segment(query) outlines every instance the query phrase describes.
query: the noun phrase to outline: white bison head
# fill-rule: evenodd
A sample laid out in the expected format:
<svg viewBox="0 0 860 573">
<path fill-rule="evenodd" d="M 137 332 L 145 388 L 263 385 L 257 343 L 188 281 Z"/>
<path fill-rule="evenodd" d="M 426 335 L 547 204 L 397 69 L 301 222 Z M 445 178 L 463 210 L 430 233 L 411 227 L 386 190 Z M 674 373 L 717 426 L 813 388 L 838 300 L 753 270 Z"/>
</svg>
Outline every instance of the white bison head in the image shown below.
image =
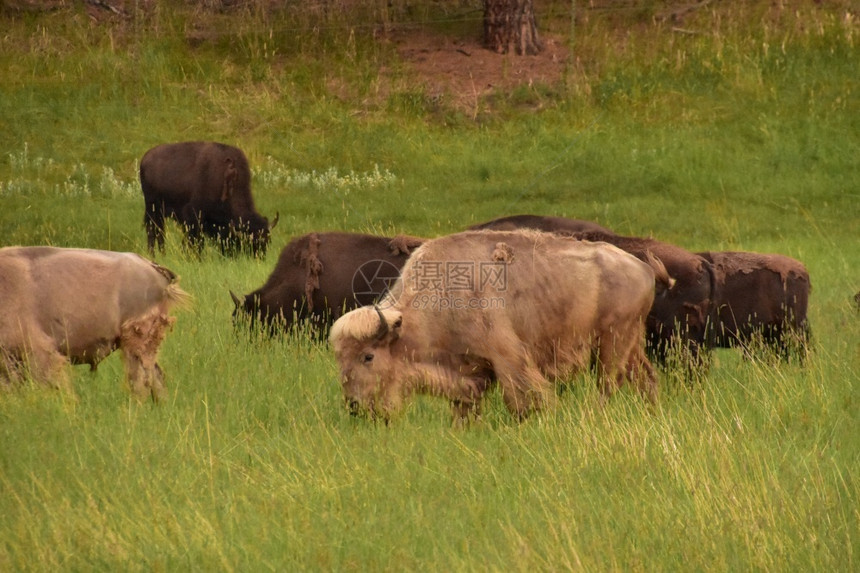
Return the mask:
<svg viewBox="0 0 860 573">
<path fill-rule="evenodd" d="M 330 338 L 341 372 L 341 382 L 345 400 L 352 414 L 369 413 L 373 416 L 381 416 L 387 420 L 390 414 L 399 408 L 404 396 L 403 372 L 398 372 L 409 365 L 393 356 L 392 345 L 399 339 L 402 322 L 402 313 L 393 309 L 382 310 L 375 306 L 366 306 L 347 313 L 335 322 L 330 333 Z"/>
</svg>

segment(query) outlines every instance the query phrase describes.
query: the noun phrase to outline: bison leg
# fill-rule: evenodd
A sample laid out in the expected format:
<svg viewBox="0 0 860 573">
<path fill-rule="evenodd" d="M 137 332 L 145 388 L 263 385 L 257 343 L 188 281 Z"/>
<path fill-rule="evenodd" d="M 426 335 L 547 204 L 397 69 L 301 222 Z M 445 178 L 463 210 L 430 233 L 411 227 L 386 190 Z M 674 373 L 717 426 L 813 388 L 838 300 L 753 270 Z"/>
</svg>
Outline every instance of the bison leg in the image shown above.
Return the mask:
<svg viewBox="0 0 860 573">
<path fill-rule="evenodd" d="M 454 426 L 463 426 L 467 424 L 472 420 L 479 420 L 481 417 L 481 402 L 491 382 L 488 378 L 484 377 L 465 376 L 461 379 L 461 383 L 457 397 L 451 399 L 451 404 Z"/>
<path fill-rule="evenodd" d="M 163 372 L 156 361 L 159 348 L 167 332 L 175 321 L 175 318 L 169 316 L 158 308 L 141 317 L 128 321 L 122 325 L 120 342 L 128 383 L 132 394 L 138 399 L 142 401 L 150 397 L 156 402 L 166 396 L 167 391 L 164 382 Z"/>
<path fill-rule="evenodd" d="M 457 427 L 466 426 L 471 419 L 480 419 L 480 403 L 466 403 L 458 401 L 452 401 L 451 404 L 452 410 L 453 424 Z"/>
<path fill-rule="evenodd" d="M 38 383 L 45 384 L 64 391 L 72 391 L 72 386 L 68 370 L 69 360 L 53 347 L 53 341 L 45 338 L 39 346 L 29 349 L 24 360 L 19 363 L 21 370 L 29 374 L 32 380 Z"/>
<path fill-rule="evenodd" d="M 502 359 L 492 364 L 502 390 L 504 402 L 511 413 L 521 420 L 533 411 L 543 410 L 553 398 L 550 383 L 529 360 L 510 360 Z"/>
<path fill-rule="evenodd" d="M 598 340 L 597 359 L 597 371 L 601 394 L 601 401 L 605 401 L 618 388 L 628 379 L 634 382 L 639 386 L 639 378 L 650 379 L 655 385 L 653 390 L 645 388 L 651 384 L 646 380 L 642 381 L 644 385 L 639 390 L 648 395 L 656 391 L 656 379 L 652 366 L 645 356 L 643 347 L 644 341 L 644 331 L 642 327 L 635 325 L 616 327 L 609 333 Z"/>
<path fill-rule="evenodd" d="M 811 328 L 806 320 L 800 324 L 788 330 L 785 353 L 787 354 L 786 360 L 790 360 L 793 355 L 800 365 L 805 365 L 809 356 L 809 351 L 812 340 Z"/>
<path fill-rule="evenodd" d="M 164 208 L 154 204 L 147 204 L 144 217 L 144 225 L 147 235 L 147 245 L 150 254 L 154 254 L 155 245 L 158 244 L 158 248 L 160 252 L 164 253 Z"/>
<path fill-rule="evenodd" d="M 23 372 L 28 374 L 34 381 L 62 389 L 71 389 L 67 367 L 70 363 L 67 357 L 58 350 L 54 338 L 43 333 L 30 333 L 28 342 L 23 348 L 19 348 L 16 355 L 18 364 Z"/>
<path fill-rule="evenodd" d="M 158 363 L 154 363 L 154 367 L 150 372 L 150 385 L 151 397 L 154 402 L 159 402 L 167 396 L 167 389 L 164 380 L 164 375 L 163 371 Z"/>
<path fill-rule="evenodd" d="M 384 404 L 393 410 L 398 408 L 404 397 L 413 393 L 420 393 L 444 397 L 448 399 L 452 409 L 453 421 L 455 425 L 467 422 L 471 416 L 480 417 L 480 404 L 492 381 L 492 373 L 466 365 L 453 369 L 439 365 L 417 364 L 406 378 L 410 380 L 405 385 L 389 384 L 383 391 Z"/>
<path fill-rule="evenodd" d="M 204 227 L 203 214 L 197 211 L 190 205 L 187 205 L 182 211 L 182 223 L 185 233 L 186 245 L 198 254 L 202 251 L 203 245 L 203 239 L 205 231 Z"/>
<path fill-rule="evenodd" d="M 193 252 L 200 254 L 203 248 L 203 231 L 201 226 L 196 222 L 185 225 L 186 239 L 186 243 Z"/>
<path fill-rule="evenodd" d="M 523 352 L 521 341 L 506 334 L 501 330 L 490 332 L 482 347 L 493 350 L 486 353 L 495 356 L 485 370 L 492 373 L 500 386 L 505 404 L 509 411 L 520 420 L 524 419 L 530 412 L 545 409 L 555 398 L 550 382 L 545 378 L 528 354 Z"/>
<path fill-rule="evenodd" d="M 21 378 L 21 370 L 22 366 L 21 361 L 17 355 L 0 347 L 0 386 L 10 383 L 20 382 Z"/>
<path fill-rule="evenodd" d="M 628 380 L 635 384 L 639 392 L 653 404 L 657 402 L 657 379 L 655 370 L 645 354 L 644 350 L 636 347 L 630 355 L 626 371 L 626 376 Z"/>
<path fill-rule="evenodd" d="M 602 404 L 610 397 L 623 382 L 622 376 L 624 371 L 618 368 L 618 349 L 616 346 L 616 342 L 611 336 L 609 341 L 602 340 L 598 343 L 597 358 L 595 368 L 597 375 L 601 399 Z"/>
<path fill-rule="evenodd" d="M 803 366 L 807 357 L 810 339 L 809 324 L 805 321 L 799 324 L 795 322 L 787 320 L 779 324 L 771 325 L 763 330 L 764 345 L 770 349 L 782 361 L 789 362 L 793 359 Z"/>
</svg>

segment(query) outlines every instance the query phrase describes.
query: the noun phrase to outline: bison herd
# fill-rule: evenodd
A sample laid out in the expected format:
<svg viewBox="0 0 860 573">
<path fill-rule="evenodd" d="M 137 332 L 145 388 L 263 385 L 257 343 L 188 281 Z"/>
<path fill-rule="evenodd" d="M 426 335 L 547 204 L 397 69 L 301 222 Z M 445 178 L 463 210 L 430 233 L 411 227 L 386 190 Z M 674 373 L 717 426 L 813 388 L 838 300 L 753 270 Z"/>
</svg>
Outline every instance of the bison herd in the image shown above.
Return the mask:
<svg viewBox="0 0 860 573">
<path fill-rule="evenodd" d="M 686 375 L 705 367 L 710 349 L 722 347 L 765 348 L 784 357 L 804 356 L 809 336 L 807 314 L 810 280 L 803 263 L 783 255 L 742 252 L 693 252 L 653 238 L 625 237 L 592 222 L 534 215 L 515 215 L 492 220 L 451 235 L 429 239 L 405 235 L 387 237 L 345 232 L 313 232 L 294 238 L 285 246 L 265 284 L 243 296 L 232 292 L 234 325 L 271 334 L 302 328 L 329 339 L 340 369 L 343 394 L 350 411 L 388 419 L 411 393 L 427 393 L 448 398 L 457 421 L 479 414 L 482 395 L 497 384 L 509 411 L 519 419 L 553 401 L 553 385 L 577 372 L 593 368 L 604 399 L 623 383 L 632 382 L 649 401 L 657 398 L 657 377 L 651 361 L 664 367 L 679 359 Z M 189 299 L 170 271 L 133 253 L 44 247 L 0 248 L 0 293 L 8 311 L 0 326 L 0 380 L 24 377 L 64 384 L 63 363 L 95 365 L 117 347 L 122 350 L 129 384 L 135 396 L 159 398 L 165 393 L 163 373 L 156 361 L 158 346 L 174 320 L 168 309 Z M 183 227 L 188 244 L 198 250 L 205 238 L 213 239 L 225 253 L 265 254 L 274 224 L 256 211 L 250 188 L 251 173 L 243 151 L 213 141 L 158 145 L 146 152 L 139 165 L 144 202 L 144 223 L 150 255 L 164 248 L 164 221 L 171 217 Z"/>
<path fill-rule="evenodd" d="M 709 350 L 719 347 L 742 347 L 748 353 L 760 346 L 786 357 L 803 357 L 810 332 L 806 315 L 811 282 L 803 264 L 786 256 L 739 252 L 694 253 L 656 239 L 620 236 L 586 221 L 527 215 L 489 221 L 459 233 L 430 240 L 328 232 L 311 233 L 291 240 L 264 286 L 243 297 L 235 297 L 234 322 L 260 326 L 269 332 L 302 324 L 329 335 L 340 367 L 344 396 L 352 412 L 388 418 L 409 393 L 420 392 L 448 397 L 457 419 L 479 413 L 480 397 L 494 382 L 500 385 L 506 405 L 519 418 L 549 400 L 551 381 L 592 366 L 596 371 L 603 397 L 626 380 L 634 383 L 650 400 L 656 395 L 656 381 L 650 359 L 665 367 L 678 357 L 686 375 L 705 367 Z M 377 277 L 376 296 L 368 295 L 365 281 L 355 282 L 364 269 L 378 269 L 381 263 L 400 272 Z M 644 291 L 641 273 L 649 275 Z M 552 233 L 552 224 L 563 229 Z"/>
</svg>

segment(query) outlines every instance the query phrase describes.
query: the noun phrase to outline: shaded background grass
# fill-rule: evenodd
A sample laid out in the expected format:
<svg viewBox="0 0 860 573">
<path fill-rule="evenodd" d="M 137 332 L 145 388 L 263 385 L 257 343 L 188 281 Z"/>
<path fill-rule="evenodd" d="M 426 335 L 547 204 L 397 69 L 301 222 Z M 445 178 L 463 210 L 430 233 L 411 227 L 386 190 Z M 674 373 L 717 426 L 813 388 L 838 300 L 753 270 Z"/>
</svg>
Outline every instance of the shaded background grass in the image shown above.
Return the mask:
<svg viewBox="0 0 860 573">
<path fill-rule="evenodd" d="M 130 403 L 122 386 L 120 358 L 111 356 L 94 374 L 75 368 L 76 397 L 32 386 L 0 394 L 0 568 L 9 570 L 218 569 L 662 570 L 695 569 L 848 570 L 857 568 L 860 318 L 851 301 L 860 280 L 856 16 L 848 3 L 746 3 L 702 9 L 684 17 L 682 33 L 660 17 L 668 3 L 630 3 L 625 10 L 580 9 L 572 22 L 568 3 L 541 5 L 543 30 L 572 36 L 573 58 L 561 84 L 524 86 L 477 102 L 478 114 L 434 101 L 377 30 L 414 23 L 452 37 L 474 37 L 481 22 L 440 13 L 438 3 L 356 3 L 358 12 L 269 11 L 259 2 L 235 12 L 215 13 L 156 2 L 130 11 L 129 19 L 94 19 L 78 4 L 49 13 L 4 12 L 0 41 L 0 216 L 3 244 L 49 244 L 145 252 L 136 162 L 153 144 L 184 139 L 215 139 L 242 146 L 252 162 L 254 193 L 262 214 L 282 213 L 268 258 L 227 260 L 208 248 L 200 261 L 186 255 L 174 225 L 161 262 L 178 273 L 197 304 L 181 314 L 161 353 L 171 395 L 160 407 Z M 444 402 L 416 398 L 389 428 L 349 418 L 343 408 L 330 349 L 305 336 L 259 341 L 231 329 L 229 289 L 247 293 L 263 283 L 288 238 L 303 232 L 335 229 L 439 236 L 487 218 L 519 212 L 557 214 L 595 220 L 622 233 L 653 236 L 692 249 L 741 249 L 783 253 L 804 261 L 812 276 L 813 351 L 807 367 L 745 359 L 735 351 L 718 351 L 711 371 L 690 388 L 664 372 L 660 407 L 651 412 L 633 392 L 623 391 L 602 409 L 587 375 L 572 381 L 554 410 L 515 425 L 494 393 L 481 424 L 455 431 Z"/>
</svg>

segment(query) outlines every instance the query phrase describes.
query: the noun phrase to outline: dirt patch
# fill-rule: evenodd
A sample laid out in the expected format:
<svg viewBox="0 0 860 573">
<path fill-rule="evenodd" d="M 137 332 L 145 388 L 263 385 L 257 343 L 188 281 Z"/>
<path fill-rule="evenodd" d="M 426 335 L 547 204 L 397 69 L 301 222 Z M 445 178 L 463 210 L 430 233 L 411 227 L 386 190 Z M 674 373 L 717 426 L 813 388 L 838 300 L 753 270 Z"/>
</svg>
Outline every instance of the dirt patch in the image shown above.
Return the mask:
<svg viewBox="0 0 860 573">
<path fill-rule="evenodd" d="M 568 50 L 563 38 L 543 36 L 544 50 L 535 56 L 520 56 L 509 54 L 499 54 L 483 47 L 480 38 L 452 38 L 421 31 L 409 31 L 392 34 L 391 39 L 402 59 L 431 98 L 444 98 L 449 105 L 466 112 L 478 109 L 480 102 L 495 93 L 508 92 L 518 87 L 539 84 L 552 87 L 563 79 L 568 59 Z"/>
</svg>

